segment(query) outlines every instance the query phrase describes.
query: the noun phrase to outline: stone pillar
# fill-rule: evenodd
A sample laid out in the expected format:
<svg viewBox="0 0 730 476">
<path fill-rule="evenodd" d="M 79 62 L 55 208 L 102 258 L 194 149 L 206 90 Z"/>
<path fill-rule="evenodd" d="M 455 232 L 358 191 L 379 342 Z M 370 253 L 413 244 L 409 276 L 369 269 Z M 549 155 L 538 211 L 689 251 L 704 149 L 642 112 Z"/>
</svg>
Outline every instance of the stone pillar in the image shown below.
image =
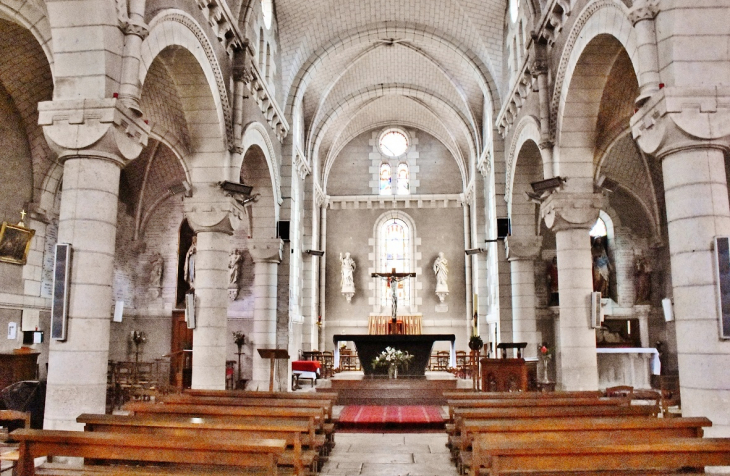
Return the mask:
<svg viewBox="0 0 730 476">
<path fill-rule="evenodd" d="M 233 198 L 224 195 L 215 183 L 208 186 L 196 185 L 196 195 L 185 199 L 184 206 L 185 216 L 197 237 L 197 248 L 195 262 L 195 318 L 196 324 L 193 335 L 192 389 L 225 389 L 226 345 L 229 341 L 227 314 L 229 301 L 228 294 L 229 275 L 228 262 L 230 251 L 230 237 L 238 226 L 243 215 L 243 210 Z"/>
<path fill-rule="evenodd" d="M 663 89 L 650 98 L 631 121 L 632 133 L 643 152 L 654 156 L 662 161 L 667 217 L 682 406 L 683 416 L 705 416 L 713 421 L 713 427 L 706 430 L 706 436 L 730 437 L 730 414 L 727 403 L 730 399 L 730 375 L 727 370 L 730 359 L 730 341 L 719 339 L 719 312 L 712 239 L 716 236 L 730 235 L 730 209 L 724 157 L 730 150 L 730 91 L 717 88 L 675 88 Z"/>
<path fill-rule="evenodd" d="M 640 106 L 652 95 L 658 91 L 660 82 L 659 73 L 657 42 L 655 23 L 654 19 L 658 12 L 658 0 L 635 0 L 628 14 L 636 32 L 640 71 L 638 77 L 640 94 L 635 103 Z"/>
<path fill-rule="evenodd" d="M 599 194 L 557 192 L 550 195 L 541 205 L 541 214 L 549 228 L 555 232 L 558 267 L 558 275 L 560 295 L 559 344 L 556 363 L 558 385 L 564 390 L 598 390 L 598 377 L 595 338 L 595 331 L 590 325 L 590 297 L 593 290 L 592 277 L 592 259 L 589 232 L 597 219 L 600 209 L 605 205 L 605 197 Z"/>
<path fill-rule="evenodd" d="M 75 418 L 82 413 L 105 413 L 110 320 L 113 299 L 112 291 L 120 168 L 138 155 L 147 141 L 149 128 L 133 113 L 115 99 L 87 99 L 45 102 L 39 103 L 39 122 L 49 145 L 64 163 L 63 190 L 59 221 L 58 243 L 70 243 L 73 249 L 68 308 L 67 337 L 65 341 L 51 339 L 50 345 L 44 429 L 81 429 Z"/>
<path fill-rule="evenodd" d="M 542 334 L 537 329 L 537 324 L 535 308 L 535 294 L 534 261 L 540 253 L 542 242 L 542 237 L 538 236 L 521 237 L 517 236 L 510 236 L 505 241 L 506 253 L 511 269 L 513 327 L 512 332 L 514 342 L 528 342 L 524 353 L 524 357 L 537 357 L 537 345 L 542 342 Z"/>
<path fill-rule="evenodd" d="M 268 390 L 269 386 L 270 366 L 270 361 L 261 359 L 256 349 L 262 348 L 271 349 L 276 348 L 277 330 L 277 287 L 278 266 L 282 259 L 283 241 L 277 238 L 273 239 L 248 239 L 249 250 L 254 262 L 254 274 L 253 293 L 255 297 L 254 306 L 254 320 L 251 341 L 253 349 L 253 365 L 252 380 L 248 384 L 248 388 L 254 390 Z M 274 390 L 281 390 L 275 384 Z"/>
</svg>

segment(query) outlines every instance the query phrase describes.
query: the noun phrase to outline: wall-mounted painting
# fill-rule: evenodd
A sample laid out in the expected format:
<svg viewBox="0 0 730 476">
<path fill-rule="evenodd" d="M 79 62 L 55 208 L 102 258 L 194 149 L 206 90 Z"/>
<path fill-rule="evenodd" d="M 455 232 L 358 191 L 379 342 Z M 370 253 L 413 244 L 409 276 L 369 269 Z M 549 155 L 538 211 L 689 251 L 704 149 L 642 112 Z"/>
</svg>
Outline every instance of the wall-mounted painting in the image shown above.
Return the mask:
<svg viewBox="0 0 730 476">
<path fill-rule="evenodd" d="M 34 235 L 35 230 L 25 228 L 21 226 L 8 224 L 7 222 L 3 222 L 0 231 L 0 261 L 10 263 L 24 265 L 26 264 L 27 257 L 31 244 L 31 240 Z"/>
</svg>

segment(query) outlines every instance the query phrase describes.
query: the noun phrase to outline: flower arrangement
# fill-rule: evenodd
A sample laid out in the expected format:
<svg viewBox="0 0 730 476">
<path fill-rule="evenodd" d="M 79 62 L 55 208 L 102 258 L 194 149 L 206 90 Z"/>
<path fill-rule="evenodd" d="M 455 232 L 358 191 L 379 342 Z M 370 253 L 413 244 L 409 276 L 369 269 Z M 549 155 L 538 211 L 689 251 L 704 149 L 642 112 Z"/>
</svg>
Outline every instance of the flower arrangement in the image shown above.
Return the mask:
<svg viewBox="0 0 730 476">
<path fill-rule="evenodd" d="M 234 342 L 240 350 L 243 345 L 244 345 L 245 341 L 245 334 L 239 331 L 233 331 L 232 334 L 234 338 Z"/>
<path fill-rule="evenodd" d="M 372 364 L 373 368 L 384 367 L 393 367 L 391 366 L 399 367 L 404 366 L 407 368 L 412 361 L 414 356 L 406 352 L 389 347 L 387 347 L 381 354 L 374 358 Z"/>
<path fill-rule="evenodd" d="M 543 342 L 542 344 L 538 344 L 538 356 L 541 358 L 545 359 L 549 359 L 553 356 L 554 350 L 553 348 L 549 347 L 547 342 Z"/>
</svg>

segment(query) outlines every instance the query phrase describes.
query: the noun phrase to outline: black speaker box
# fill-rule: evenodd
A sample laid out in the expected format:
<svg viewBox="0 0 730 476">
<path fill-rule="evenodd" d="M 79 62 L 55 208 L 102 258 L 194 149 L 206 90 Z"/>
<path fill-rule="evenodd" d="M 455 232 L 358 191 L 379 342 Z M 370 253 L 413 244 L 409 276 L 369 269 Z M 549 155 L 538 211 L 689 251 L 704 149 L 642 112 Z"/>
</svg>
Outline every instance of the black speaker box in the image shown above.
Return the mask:
<svg viewBox="0 0 730 476">
<path fill-rule="evenodd" d="M 511 222 L 509 218 L 497 218 L 497 231 L 498 239 L 503 239 L 511 235 Z"/>
<path fill-rule="evenodd" d="M 290 221 L 277 221 L 277 236 L 285 242 L 290 242 Z"/>
</svg>

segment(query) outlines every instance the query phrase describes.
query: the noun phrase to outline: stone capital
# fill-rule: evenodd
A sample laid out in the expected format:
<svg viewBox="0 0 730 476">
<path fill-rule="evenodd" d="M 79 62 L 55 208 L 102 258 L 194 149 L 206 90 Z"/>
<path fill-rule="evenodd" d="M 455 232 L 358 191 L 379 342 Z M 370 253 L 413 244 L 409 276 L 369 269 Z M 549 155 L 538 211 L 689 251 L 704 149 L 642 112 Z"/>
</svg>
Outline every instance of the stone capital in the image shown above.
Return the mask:
<svg viewBox="0 0 730 476">
<path fill-rule="evenodd" d="M 636 0 L 629 12 L 629 19 L 633 25 L 643 20 L 651 20 L 655 18 L 659 11 L 659 4 L 658 0 Z"/>
<path fill-rule="evenodd" d="M 243 206 L 238 203 L 234 198 L 223 193 L 215 182 L 214 184 L 196 184 L 193 197 L 186 197 L 183 204 L 185 216 L 193 230 L 197 233 L 202 231 L 219 232 L 231 235 L 238 228 L 246 213 Z"/>
<path fill-rule="evenodd" d="M 121 166 L 137 157 L 147 143 L 150 128 L 140 117 L 115 98 L 103 98 L 99 99 L 84 99 L 47 101 L 38 103 L 39 121 L 49 145 L 61 161 L 74 157 L 94 157 L 110 160 Z"/>
<path fill-rule="evenodd" d="M 506 258 L 507 256 L 508 261 L 527 260 L 533 260 L 537 258 L 541 250 L 543 237 L 541 236 L 510 236 L 505 239 Z"/>
<path fill-rule="evenodd" d="M 551 194 L 542 204 L 540 212 L 548 228 L 554 231 L 561 231 L 571 229 L 590 229 L 598 218 L 599 212 L 606 204 L 606 197 L 599 193 L 580 193 L 559 192 Z"/>
<path fill-rule="evenodd" d="M 652 96 L 631 119 L 632 135 L 644 153 L 660 158 L 677 151 L 696 148 L 719 148 L 726 152 L 730 151 L 730 88 L 691 88 L 669 87 L 661 90 Z"/>
<path fill-rule="evenodd" d="M 279 264 L 282 260 L 283 246 L 284 242 L 278 238 L 272 238 L 268 239 L 248 239 L 249 251 L 253 259 L 254 263 L 266 262 Z"/>
<path fill-rule="evenodd" d="M 133 35 L 137 36 L 143 40 L 147 37 L 149 33 L 149 29 L 148 25 L 142 22 L 137 22 L 130 20 L 120 24 L 120 28 L 125 35 Z"/>
</svg>

